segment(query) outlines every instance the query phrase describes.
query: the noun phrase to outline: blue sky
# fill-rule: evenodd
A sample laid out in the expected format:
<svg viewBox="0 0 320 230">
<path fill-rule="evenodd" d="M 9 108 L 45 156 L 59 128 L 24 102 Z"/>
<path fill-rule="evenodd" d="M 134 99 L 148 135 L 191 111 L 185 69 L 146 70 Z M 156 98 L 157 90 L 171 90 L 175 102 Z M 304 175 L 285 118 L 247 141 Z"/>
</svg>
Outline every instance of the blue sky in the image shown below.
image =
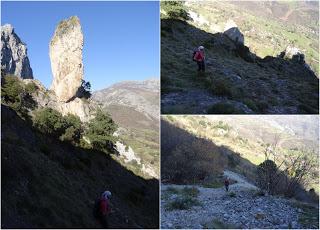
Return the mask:
<svg viewBox="0 0 320 230">
<path fill-rule="evenodd" d="M 49 55 L 49 43 L 54 33 L 56 25 L 63 19 L 76 15 L 80 18 L 84 39 L 83 59 L 84 65 L 84 76 L 85 80 L 90 81 L 93 90 L 102 89 L 114 83 L 126 80 L 141 80 L 150 78 L 159 77 L 160 70 L 159 49 L 159 2 L 1 2 L 1 24 L 3 25 L 7 23 L 12 24 L 17 34 L 23 42 L 27 44 L 28 54 L 35 78 L 39 80 L 47 87 L 51 86 L 52 76 Z"/>
</svg>

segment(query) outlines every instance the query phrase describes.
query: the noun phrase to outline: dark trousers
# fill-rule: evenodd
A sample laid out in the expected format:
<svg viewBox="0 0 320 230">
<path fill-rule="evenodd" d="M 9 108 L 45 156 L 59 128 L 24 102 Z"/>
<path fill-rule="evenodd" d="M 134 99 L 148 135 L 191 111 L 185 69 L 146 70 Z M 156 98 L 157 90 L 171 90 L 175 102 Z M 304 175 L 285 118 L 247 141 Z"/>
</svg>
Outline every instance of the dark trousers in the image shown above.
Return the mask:
<svg viewBox="0 0 320 230">
<path fill-rule="evenodd" d="M 101 224 L 103 228 L 109 228 L 108 217 L 106 216 L 100 215 L 99 220 L 99 221 Z"/>
<path fill-rule="evenodd" d="M 228 193 L 229 185 L 225 185 L 225 188 Z"/>
<path fill-rule="evenodd" d="M 197 61 L 198 69 L 198 71 L 202 71 L 205 72 L 205 64 L 204 60 L 202 61 Z"/>
</svg>

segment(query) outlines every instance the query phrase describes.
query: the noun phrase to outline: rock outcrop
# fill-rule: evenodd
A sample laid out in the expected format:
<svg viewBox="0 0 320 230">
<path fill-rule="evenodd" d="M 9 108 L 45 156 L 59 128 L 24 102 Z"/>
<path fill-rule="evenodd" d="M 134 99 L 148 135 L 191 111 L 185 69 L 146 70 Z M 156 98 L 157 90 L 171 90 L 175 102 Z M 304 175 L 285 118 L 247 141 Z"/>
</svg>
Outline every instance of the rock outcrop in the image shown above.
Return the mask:
<svg viewBox="0 0 320 230">
<path fill-rule="evenodd" d="M 15 32 L 13 26 L 9 24 L 5 24 L 4 26 L 1 26 L 1 69 L 5 73 L 14 75 L 20 77 L 24 79 L 33 79 L 33 74 L 27 54 L 27 48 L 25 44 L 21 40 Z"/>
<path fill-rule="evenodd" d="M 225 26 L 224 30 L 224 34 L 228 36 L 231 40 L 235 41 L 236 43 L 244 45 L 244 36 L 240 31 L 238 27 L 234 21 L 232 20 L 228 20 Z"/>
<path fill-rule="evenodd" d="M 300 63 L 304 63 L 305 61 L 305 57 L 303 53 L 296 47 L 288 46 L 279 56 L 279 57 L 287 59 L 291 59 Z"/>
<path fill-rule="evenodd" d="M 81 85 L 83 77 L 82 48 L 83 50 L 83 36 L 82 32 L 79 17 L 73 16 L 68 19 L 64 20 L 60 22 L 56 29 L 53 37 L 50 43 L 50 56 L 52 72 L 53 76 L 53 80 L 51 88 L 55 93 L 59 101 L 66 102 L 72 100 L 76 95 L 78 90 Z"/>
</svg>

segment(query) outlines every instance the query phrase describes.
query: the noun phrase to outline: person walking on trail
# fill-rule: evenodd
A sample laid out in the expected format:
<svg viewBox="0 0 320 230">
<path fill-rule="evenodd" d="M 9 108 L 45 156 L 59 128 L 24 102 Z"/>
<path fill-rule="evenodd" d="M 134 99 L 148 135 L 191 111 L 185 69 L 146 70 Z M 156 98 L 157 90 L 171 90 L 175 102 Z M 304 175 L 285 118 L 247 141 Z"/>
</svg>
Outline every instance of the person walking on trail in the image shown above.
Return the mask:
<svg viewBox="0 0 320 230">
<path fill-rule="evenodd" d="M 225 188 L 228 193 L 229 187 L 229 182 L 230 184 L 229 179 L 230 178 L 226 178 L 224 182 Z"/>
<path fill-rule="evenodd" d="M 197 50 L 197 51 L 194 52 L 193 60 L 197 62 L 198 68 L 198 72 L 203 71 L 201 72 L 205 72 L 205 57 L 204 48 L 203 46 L 199 46 Z"/>
<path fill-rule="evenodd" d="M 103 192 L 100 198 L 99 197 L 95 203 L 94 211 L 94 215 L 99 221 L 103 227 L 104 228 L 108 228 L 109 226 L 109 224 L 108 217 L 111 211 L 110 203 L 111 195 L 112 195 L 110 191 L 107 191 Z"/>
</svg>

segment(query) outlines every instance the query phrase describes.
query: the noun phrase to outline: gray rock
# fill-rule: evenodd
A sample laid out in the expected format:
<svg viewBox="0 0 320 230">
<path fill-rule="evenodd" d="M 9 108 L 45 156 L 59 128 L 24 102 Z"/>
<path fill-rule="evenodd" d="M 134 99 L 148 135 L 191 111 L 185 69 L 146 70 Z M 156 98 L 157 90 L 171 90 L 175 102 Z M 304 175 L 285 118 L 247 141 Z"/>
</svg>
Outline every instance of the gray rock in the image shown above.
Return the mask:
<svg viewBox="0 0 320 230">
<path fill-rule="evenodd" d="M 26 79 L 33 79 L 33 74 L 27 54 L 27 48 L 25 44 L 21 40 L 15 32 L 13 26 L 9 24 L 5 24 L 4 26 L 1 26 L 1 68 L 5 73 L 14 75 L 21 78 Z"/>
<path fill-rule="evenodd" d="M 231 20 L 229 20 L 226 24 L 224 31 L 224 34 L 228 36 L 231 40 L 235 41 L 238 45 L 239 44 L 243 45 L 244 43 L 244 36 L 240 31 L 235 22 Z"/>
<path fill-rule="evenodd" d="M 50 56 L 52 72 L 53 76 L 53 80 L 51 88 L 55 93 L 59 101 L 66 102 L 70 100 L 76 96 L 83 79 L 83 65 L 82 60 L 83 38 L 79 17 L 73 16 L 68 19 L 61 21 L 57 27 L 55 31 L 54 35 L 51 40 L 49 48 L 50 48 Z"/>
</svg>

